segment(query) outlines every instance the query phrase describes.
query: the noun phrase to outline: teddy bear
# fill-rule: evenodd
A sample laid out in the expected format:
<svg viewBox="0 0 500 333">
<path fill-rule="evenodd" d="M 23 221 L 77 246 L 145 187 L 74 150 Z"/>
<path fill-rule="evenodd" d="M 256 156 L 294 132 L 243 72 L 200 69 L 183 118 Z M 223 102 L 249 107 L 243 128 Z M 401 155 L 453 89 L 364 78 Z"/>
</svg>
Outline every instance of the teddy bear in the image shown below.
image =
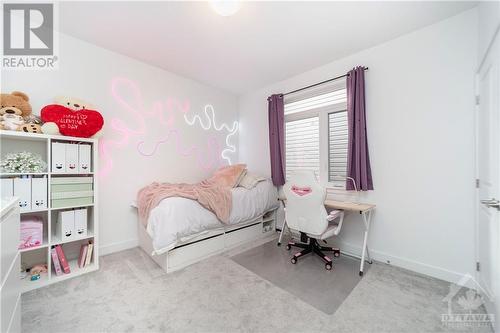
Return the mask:
<svg viewBox="0 0 500 333">
<path fill-rule="evenodd" d="M 18 131 L 20 131 L 32 133 L 37 133 L 41 134 L 42 132 L 42 122 L 40 117 L 36 115 L 32 114 L 24 118 L 25 123 L 18 128 Z"/>
<path fill-rule="evenodd" d="M 0 129 L 10 130 L 12 131 L 16 131 L 18 130 L 20 126 L 24 125 L 24 121 L 22 117 L 20 115 L 7 113 L 5 114 L 0 115 Z"/>
<path fill-rule="evenodd" d="M 29 97 L 24 93 L 15 91 L 10 94 L 0 93 L 0 114 L 1 120 L 0 125 L 0 129 L 13 130 L 18 130 L 19 126 L 24 125 L 24 117 L 30 115 L 32 111 L 31 105 L 29 103 Z"/>
<path fill-rule="evenodd" d="M 41 111 L 41 117 L 43 122 L 42 131 L 46 134 L 71 136 L 80 137 L 89 137 L 96 138 L 100 136 L 104 121 L 101 114 L 95 110 L 91 104 L 77 98 L 60 96 L 55 98 L 55 103 L 44 107 Z"/>
<path fill-rule="evenodd" d="M 32 114 L 32 108 L 29 102 L 29 98 L 24 92 L 15 91 L 10 94 L 0 94 L 0 129 L 37 133 L 42 133 L 41 128 L 41 122 L 38 117 Z"/>
</svg>

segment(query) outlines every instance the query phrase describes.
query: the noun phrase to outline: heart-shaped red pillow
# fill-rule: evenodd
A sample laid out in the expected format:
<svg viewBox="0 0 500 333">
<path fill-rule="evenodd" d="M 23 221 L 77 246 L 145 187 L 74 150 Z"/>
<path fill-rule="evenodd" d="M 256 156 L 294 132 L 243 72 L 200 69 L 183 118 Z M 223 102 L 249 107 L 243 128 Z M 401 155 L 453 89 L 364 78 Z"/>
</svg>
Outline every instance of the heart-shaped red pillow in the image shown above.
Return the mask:
<svg viewBox="0 0 500 333">
<path fill-rule="evenodd" d="M 41 119 L 45 122 L 55 122 L 59 128 L 61 135 L 88 138 L 95 134 L 103 127 L 104 121 L 103 117 L 99 112 L 92 110 L 80 110 L 76 111 L 61 105 L 54 104 L 45 106 L 41 111 Z"/>
</svg>

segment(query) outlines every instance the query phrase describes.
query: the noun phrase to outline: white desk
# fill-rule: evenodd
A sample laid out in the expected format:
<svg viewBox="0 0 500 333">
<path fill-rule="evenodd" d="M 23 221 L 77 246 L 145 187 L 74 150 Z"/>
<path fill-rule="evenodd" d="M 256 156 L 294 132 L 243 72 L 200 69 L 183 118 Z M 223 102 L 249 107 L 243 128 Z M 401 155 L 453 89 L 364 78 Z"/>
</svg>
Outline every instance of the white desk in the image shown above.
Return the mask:
<svg viewBox="0 0 500 333">
<path fill-rule="evenodd" d="M 359 275 L 363 276 L 364 269 L 364 265 L 366 258 L 368 263 L 372 263 L 369 253 L 368 246 L 368 236 L 370 228 L 372 214 L 377 205 L 372 204 L 347 202 L 326 199 L 324 203 L 326 207 L 334 209 L 342 210 L 346 212 L 357 212 L 362 216 L 365 227 L 363 240 L 362 251 L 360 258 L 361 259 Z M 286 225 L 286 221 L 284 221 L 282 226 L 278 243 L 278 247 L 281 243 L 281 240 L 285 225 Z"/>
<path fill-rule="evenodd" d="M 365 227 L 361 257 L 359 276 L 363 276 L 363 272 L 365 260 L 366 257 L 369 264 L 373 263 L 369 255 L 368 244 L 368 236 L 370 228 L 372 213 L 376 206 L 375 204 L 357 203 L 347 202 L 331 200 L 325 200 L 325 207 L 346 211 L 344 212 L 359 212 L 360 215 L 362 215 Z"/>
</svg>

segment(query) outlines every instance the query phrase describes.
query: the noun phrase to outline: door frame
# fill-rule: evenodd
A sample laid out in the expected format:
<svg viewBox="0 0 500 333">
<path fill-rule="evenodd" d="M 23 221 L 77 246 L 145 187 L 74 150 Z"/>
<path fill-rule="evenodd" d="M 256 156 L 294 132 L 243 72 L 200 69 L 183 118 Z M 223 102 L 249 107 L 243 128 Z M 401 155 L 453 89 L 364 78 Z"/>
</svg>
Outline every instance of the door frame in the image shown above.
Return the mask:
<svg viewBox="0 0 500 333">
<path fill-rule="evenodd" d="M 480 206 L 479 187 L 481 186 L 479 176 L 479 153 L 478 146 L 479 142 L 478 138 L 479 134 L 478 118 L 481 111 L 481 102 L 480 89 L 481 75 L 487 72 L 484 70 L 490 67 L 496 72 L 498 84 L 497 98 L 500 98 L 500 60 L 500 34 L 497 32 L 487 52 L 481 62 L 475 74 L 474 81 L 475 98 L 476 98 L 474 109 L 474 147 L 475 179 L 476 185 L 475 196 L 474 233 L 475 231 L 474 240 L 475 261 L 474 265 L 476 269 L 479 262 L 480 265 L 479 250 L 479 213 Z M 478 284 L 478 288 L 477 292 L 484 295 L 486 311 L 495 315 L 495 329 L 499 331 L 500 325 L 500 290 L 492 290 L 497 295 L 485 295 L 478 281 L 480 281 L 480 270 L 475 269 L 474 274 L 474 278 Z M 500 263 L 494 269 L 494 276 L 500 278 Z M 499 108 L 498 112 L 497 127 L 500 131 L 500 99 L 497 106 Z M 498 164 L 500 169 L 500 152 L 498 152 Z M 500 228 L 497 236 L 500 244 Z M 500 176 L 497 185 L 500 191 Z M 498 213 L 498 222 L 500 225 L 500 213 Z M 494 297 L 492 301 L 489 296 Z"/>
</svg>

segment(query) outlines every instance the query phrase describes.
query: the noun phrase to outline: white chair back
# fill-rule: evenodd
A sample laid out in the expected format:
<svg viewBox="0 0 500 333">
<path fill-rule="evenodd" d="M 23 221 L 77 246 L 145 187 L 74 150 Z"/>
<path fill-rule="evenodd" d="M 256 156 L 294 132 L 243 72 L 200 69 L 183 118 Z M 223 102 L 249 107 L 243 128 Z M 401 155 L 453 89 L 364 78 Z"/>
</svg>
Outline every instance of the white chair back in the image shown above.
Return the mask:
<svg viewBox="0 0 500 333">
<path fill-rule="evenodd" d="M 283 189 L 286 196 L 286 207 L 285 216 L 287 225 L 290 229 L 309 234 L 320 235 L 327 229 L 328 225 L 327 217 L 328 215 L 324 206 L 324 202 L 326 197 L 326 189 L 320 186 L 316 179 L 313 171 L 305 170 L 298 170 L 293 173 L 288 181 L 284 184 Z"/>
</svg>

